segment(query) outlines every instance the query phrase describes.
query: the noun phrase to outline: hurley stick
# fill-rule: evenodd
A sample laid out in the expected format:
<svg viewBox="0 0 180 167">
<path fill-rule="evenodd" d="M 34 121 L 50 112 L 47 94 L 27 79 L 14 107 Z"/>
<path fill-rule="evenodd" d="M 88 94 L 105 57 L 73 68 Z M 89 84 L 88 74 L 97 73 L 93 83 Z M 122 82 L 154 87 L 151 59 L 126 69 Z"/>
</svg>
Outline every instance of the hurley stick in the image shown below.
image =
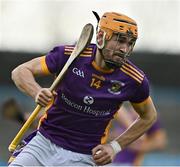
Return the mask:
<svg viewBox="0 0 180 167">
<path fill-rule="evenodd" d="M 51 93 L 52 92 L 60 82 L 65 74 L 69 67 L 75 59 L 76 58 L 82 53 L 85 48 L 89 45 L 93 35 L 93 28 L 92 24 L 88 23 L 90 24 L 86 24 L 83 29 L 74 49 L 68 60 L 61 71 L 57 77 L 54 81 L 50 88 Z M 42 107 L 43 106 L 38 105 L 37 106 L 32 113 L 28 119 L 17 134 L 9 146 L 9 148 L 8 148 L 10 152 L 13 152 L 16 148 L 23 136 L 28 129 L 29 127 L 35 119 L 38 114 L 40 111 Z"/>
</svg>

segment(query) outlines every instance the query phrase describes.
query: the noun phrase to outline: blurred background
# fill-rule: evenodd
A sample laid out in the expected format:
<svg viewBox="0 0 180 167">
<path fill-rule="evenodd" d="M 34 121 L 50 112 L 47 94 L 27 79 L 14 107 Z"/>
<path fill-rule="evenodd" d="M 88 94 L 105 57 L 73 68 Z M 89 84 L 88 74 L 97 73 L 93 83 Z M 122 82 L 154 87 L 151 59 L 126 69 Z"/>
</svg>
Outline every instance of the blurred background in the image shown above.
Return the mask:
<svg viewBox="0 0 180 167">
<path fill-rule="evenodd" d="M 151 95 L 153 99 L 160 117 L 161 123 L 167 134 L 168 143 L 166 147 L 163 151 L 153 152 L 146 154 L 143 165 L 180 165 L 180 133 L 179 129 L 180 125 L 180 75 L 179 71 L 180 65 L 180 1 L 176 0 L 149 0 L 145 1 L 141 0 L 33 0 L 29 1 L 21 0 L 0 0 L 0 108 L 0 164 L 6 164 L 9 155 L 8 150 L 8 146 L 11 141 L 20 128 L 24 118 L 20 123 L 5 119 L 5 110 L 9 110 L 11 115 L 14 109 L 8 106 L 14 105 L 17 110 L 24 113 L 32 112 L 35 106 L 34 101 L 29 97 L 20 92 L 14 85 L 11 79 L 11 71 L 18 65 L 33 58 L 44 55 L 55 46 L 61 44 L 73 44 L 79 36 L 82 28 L 86 23 L 90 22 L 96 27 L 97 22 L 91 10 L 98 12 L 100 16 L 107 11 L 113 11 L 125 14 L 133 18 L 137 21 L 139 29 L 139 38 L 136 44 L 131 60 L 147 74 L 151 84 Z M 52 82 L 52 78 L 38 78 L 41 85 L 49 87 Z M 24 114 L 19 114 L 18 118 L 24 117 Z M 95 43 L 95 34 L 93 40 Z"/>
</svg>

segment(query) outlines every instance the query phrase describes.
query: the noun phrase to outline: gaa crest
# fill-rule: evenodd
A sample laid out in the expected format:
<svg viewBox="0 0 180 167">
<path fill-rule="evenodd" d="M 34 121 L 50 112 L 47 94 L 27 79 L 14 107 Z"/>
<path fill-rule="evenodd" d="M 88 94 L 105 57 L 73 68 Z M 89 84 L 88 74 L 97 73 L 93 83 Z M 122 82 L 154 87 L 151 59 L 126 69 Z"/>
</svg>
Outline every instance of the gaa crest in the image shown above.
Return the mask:
<svg viewBox="0 0 180 167">
<path fill-rule="evenodd" d="M 115 95 L 119 95 L 121 92 L 121 87 L 125 85 L 125 84 L 120 81 L 115 80 L 111 80 L 111 84 L 112 84 L 111 88 L 108 88 L 108 92 Z"/>
</svg>

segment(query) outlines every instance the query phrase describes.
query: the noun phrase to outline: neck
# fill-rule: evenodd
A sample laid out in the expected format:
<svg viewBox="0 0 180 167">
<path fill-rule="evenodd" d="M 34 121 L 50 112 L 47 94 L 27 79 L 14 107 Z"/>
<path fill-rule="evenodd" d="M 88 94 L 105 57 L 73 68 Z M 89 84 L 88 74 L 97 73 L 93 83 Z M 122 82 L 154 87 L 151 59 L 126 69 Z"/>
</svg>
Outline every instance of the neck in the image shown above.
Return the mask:
<svg viewBox="0 0 180 167">
<path fill-rule="evenodd" d="M 103 56 L 100 50 L 98 48 L 95 56 L 95 61 L 97 65 L 101 68 L 105 70 L 109 70 L 111 69 L 107 67 L 104 61 Z"/>
</svg>

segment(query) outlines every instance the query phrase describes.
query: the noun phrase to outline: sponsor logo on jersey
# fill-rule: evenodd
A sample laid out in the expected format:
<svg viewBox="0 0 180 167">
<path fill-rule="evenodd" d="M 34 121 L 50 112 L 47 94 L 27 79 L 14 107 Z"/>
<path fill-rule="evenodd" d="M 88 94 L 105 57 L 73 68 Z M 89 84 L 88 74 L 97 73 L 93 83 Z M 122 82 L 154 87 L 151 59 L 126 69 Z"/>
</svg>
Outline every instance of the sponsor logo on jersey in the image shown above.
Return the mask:
<svg viewBox="0 0 180 167">
<path fill-rule="evenodd" d="M 93 97 L 89 96 L 85 96 L 83 100 L 84 103 L 88 105 L 90 105 L 94 103 L 94 101 Z"/>
<path fill-rule="evenodd" d="M 83 71 L 78 69 L 79 68 L 74 67 L 72 70 L 72 72 L 78 76 L 82 77 L 82 78 L 86 77 L 84 75 L 84 72 Z"/>
<path fill-rule="evenodd" d="M 111 84 L 112 84 L 111 88 L 108 88 L 108 92 L 115 95 L 119 95 L 121 92 L 121 87 L 125 85 L 125 84 L 120 81 L 115 80 L 111 80 Z"/>
<path fill-rule="evenodd" d="M 96 117 L 101 116 L 107 116 L 111 114 L 111 109 L 99 110 L 93 108 L 93 105 L 91 107 L 90 104 L 93 104 L 94 101 L 94 99 L 90 96 L 85 96 L 83 100 L 85 104 L 82 103 L 82 104 L 74 102 L 73 100 L 68 98 L 63 92 L 61 96 L 62 101 L 66 103 L 68 106 L 72 108 L 72 110 L 70 110 L 75 112 L 77 111 L 81 112 L 85 114 L 96 116 Z"/>
</svg>

